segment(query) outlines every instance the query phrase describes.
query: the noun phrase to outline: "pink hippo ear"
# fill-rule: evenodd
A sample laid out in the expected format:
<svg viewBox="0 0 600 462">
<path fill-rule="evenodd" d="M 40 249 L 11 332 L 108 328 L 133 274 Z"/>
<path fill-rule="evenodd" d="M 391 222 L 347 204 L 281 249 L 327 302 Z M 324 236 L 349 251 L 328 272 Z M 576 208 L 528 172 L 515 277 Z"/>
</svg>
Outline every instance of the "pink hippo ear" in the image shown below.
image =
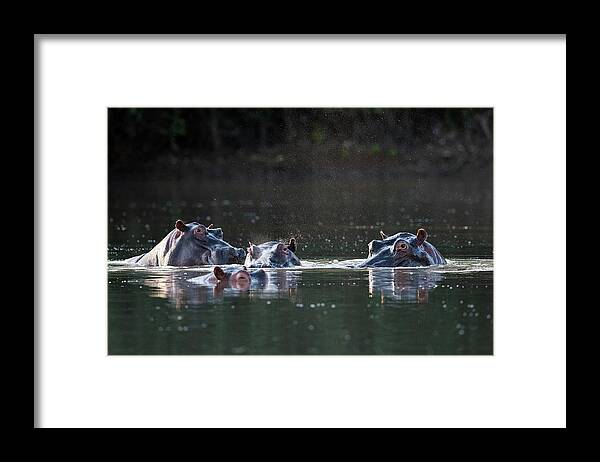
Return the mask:
<svg viewBox="0 0 600 462">
<path fill-rule="evenodd" d="M 421 228 L 417 231 L 416 238 L 417 236 L 416 241 L 417 245 L 420 245 L 424 243 L 427 238 L 427 232 L 422 228 Z"/>
<path fill-rule="evenodd" d="M 189 230 L 188 229 L 186 225 L 184 224 L 182 220 L 178 219 L 176 222 L 175 226 L 180 232 L 184 233 Z"/>
<path fill-rule="evenodd" d="M 225 273 L 221 267 L 217 266 L 215 266 L 213 272 L 216 278 L 220 281 L 224 280 L 226 276 Z"/>
</svg>

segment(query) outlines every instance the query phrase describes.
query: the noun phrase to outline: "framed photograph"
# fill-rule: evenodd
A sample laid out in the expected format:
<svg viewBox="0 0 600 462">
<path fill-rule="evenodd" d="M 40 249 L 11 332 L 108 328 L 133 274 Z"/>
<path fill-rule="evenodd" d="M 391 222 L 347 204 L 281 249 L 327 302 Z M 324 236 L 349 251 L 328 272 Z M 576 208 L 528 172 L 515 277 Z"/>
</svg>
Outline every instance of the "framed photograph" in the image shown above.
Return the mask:
<svg viewBox="0 0 600 462">
<path fill-rule="evenodd" d="M 44 232 L 36 239 L 36 259 L 40 269 L 35 314 L 35 427 L 566 427 L 566 377 L 565 268 L 553 262 L 553 253 L 535 251 L 536 271 L 530 271 L 531 249 L 550 248 L 553 237 L 538 230 L 564 228 L 566 217 L 566 36 L 276 36 L 40 36 L 35 36 L 35 214 Z M 553 291 L 537 289 L 546 285 L 552 271 Z M 67 248 L 73 265 L 63 265 Z"/>
<path fill-rule="evenodd" d="M 108 108 L 108 354 L 385 355 L 488 355 L 493 353 L 493 108 Z"/>
</svg>

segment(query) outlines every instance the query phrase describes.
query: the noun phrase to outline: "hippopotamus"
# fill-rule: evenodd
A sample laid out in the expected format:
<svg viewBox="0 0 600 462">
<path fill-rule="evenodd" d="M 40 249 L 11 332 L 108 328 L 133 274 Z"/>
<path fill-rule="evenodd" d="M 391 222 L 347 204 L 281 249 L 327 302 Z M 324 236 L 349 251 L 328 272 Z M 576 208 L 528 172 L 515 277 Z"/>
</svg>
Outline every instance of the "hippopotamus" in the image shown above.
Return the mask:
<svg viewBox="0 0 600 462">
<path fill-rule="evenodd" d="M 250 271 L 244 266 L 237 268 L 225 270 L 219 266 L 215 266 L 212 273 L 188 280 L 198 284 L 216 286 L 217 289 L 223 289 L 227 287 L 243 290 L 247 290 L 253 285 L 263 286 L 267 280 L 267 276 L 265 271 L 261 269 Z"/>
<path fill-rule="evenodd" d="M 250 242 L 248 247 L 244 265 L 249 268 L 260 268 L 264 267 L 279 268 L 301 266 L 299 258 L 295 255 L 296 245 L 295 239 L 291 238 L 287 244 L 279 241 L 271 241 L 256 245 Z"/>
<path fill-rule="evenodd" d="M 380 230 L 382 240 L 372 240 L 368 245 L 369 251 L 367 259 L 356 266 L 359 268 L 374 267 L 414 267 L 446 264 L 446 260 L 433 245 L 426 241 L 427 237 L 427 233 L 422 227 L 417 231 L 416 235 L 408 232 L 400 232 L 391 236 L 387 236 Z"/>
<path fill-rule="evenodd" d="M 163 240 L 147 253 L 127 259 L 126 263 L 144 266 L 185 266 L 212 265 L 236 263 L 241 263 L 245 255 L 244 249 L 234 247 L 223 240 L 223 232 L 221 228 L 212 228 L 212 224 L 208 226 L 195 222 L 186 224 L 181 220 L 177 220 L 174 228 Z"/>
</svg>

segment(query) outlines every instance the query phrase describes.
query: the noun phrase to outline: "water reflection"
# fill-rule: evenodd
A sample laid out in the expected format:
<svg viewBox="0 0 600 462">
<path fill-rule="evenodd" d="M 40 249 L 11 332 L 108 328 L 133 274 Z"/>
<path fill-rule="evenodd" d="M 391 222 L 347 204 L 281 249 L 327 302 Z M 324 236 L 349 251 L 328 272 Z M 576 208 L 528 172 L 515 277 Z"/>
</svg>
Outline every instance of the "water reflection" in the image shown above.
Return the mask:
<svg viewBox="0 0 600 462">
<path fill-rule="evenodd" d="M 154 276 L 146 278 L 141 281 L 145 286 L 152 289 L 149 293 L 150 297 L 168 299 L 179 310 L 185 309 L 189 305 L 198 305 L 208 303 L 215 299 L 215 289 L 206 287 L 201 287 L 187 282 L 184 275 L 180 273 L 173 273 L 168 275 L 158 276 Z"/>
<path fill-rule="evenodd" d="M 139 281 L 145 286 L 151 289 L 149 293 L 150 297 L 166 299 L 172 303 L 177 310 L 183 310 L 189 306 L 200 305 L 224 301 L 226 297 L 253 299 L 288 298 L 293 301 L 297 295 L 297 286 L 301 276 L 301 271 L 271 270 L 266 270 L 266 278 L 259 280 L 253 279 L 250 285 L 244 287 L 227 284 L 207 282 L 205 276 L 210 274 L 209 272 L 195 273 L 195 277 L 191 277 L 189 272 L 175 270 L 166 274 L 151 274 Z"/>
<path fill-rule="evenodd" d="M 299 288 L 303 283 L 304 270 L 265 269 L 266 277 L 259 280 L 253 279 L 249 286 L 236 286 L 226 283 L 212 283 L 205 277 L 210 274 L 208 268 L 205 272 L 176 270 L 156 273 L 151 272 L 139 280 L 144 286 L 151 289 L 149 293 L 150 297 L 167 299 L 179 310 L 192 306 L 221 302 L 226 298 L 243 298 L 251 300 L 282 298 L 293 302 L 297 301 Z M 368 296 L 382 302 L 389 301 L 408 303 L 429 303 L 429 294 L 444 280 L 444 273 L 428 269 L 384 268 L 368 269 Z M 363 271 L 352 271 L 348 274 L 360 275 Z"/>
<path fill-rule="evenodd" d="M 412 270 L 408 270 L 404 268 L 374 268 L 369 270 L 369 295 L 380 299 L 381 303 L 388 299 L 410 303 L 429 303 L 429 293 L 443 280 L 444 276 L 440 273 L 436 273 L 426 269 Z"/>
<path fill-rule="evenodd" d="M 128 268 L 121 265 L 109 265 L 108 291 L 109 303 L 109 354 L 492 354 L 492 261 L 453 260 L 446 268 L 403 269 L 381 268 L 358 270 L 322 263 L 296 270 L 268 269 L 265 283 L 243 289 L 193 282 L 198 278 L 210 274 L 211 268 Z"/>
</svg>

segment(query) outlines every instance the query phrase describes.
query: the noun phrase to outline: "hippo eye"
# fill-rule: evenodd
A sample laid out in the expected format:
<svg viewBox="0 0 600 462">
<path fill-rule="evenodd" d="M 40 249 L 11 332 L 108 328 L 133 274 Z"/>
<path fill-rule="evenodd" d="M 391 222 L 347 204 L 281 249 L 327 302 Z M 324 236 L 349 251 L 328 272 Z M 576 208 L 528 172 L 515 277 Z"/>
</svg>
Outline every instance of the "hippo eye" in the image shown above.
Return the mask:
<svg viewBox="0 0 600 462">
<path fill-rule="evenodd" d="M 409 246 L 405 243 L 399 243 L 396 247 L 397 250 L 406 250 L 408 247 Z"/>
<path fill-rule="evenodd" d="M 195 237 L 199 239 L 205 239 L 206 237 L 206 233 L 205 229 L 201 227 L 196 227 L 193 232 L 194 236 Z"/>
</svg>

